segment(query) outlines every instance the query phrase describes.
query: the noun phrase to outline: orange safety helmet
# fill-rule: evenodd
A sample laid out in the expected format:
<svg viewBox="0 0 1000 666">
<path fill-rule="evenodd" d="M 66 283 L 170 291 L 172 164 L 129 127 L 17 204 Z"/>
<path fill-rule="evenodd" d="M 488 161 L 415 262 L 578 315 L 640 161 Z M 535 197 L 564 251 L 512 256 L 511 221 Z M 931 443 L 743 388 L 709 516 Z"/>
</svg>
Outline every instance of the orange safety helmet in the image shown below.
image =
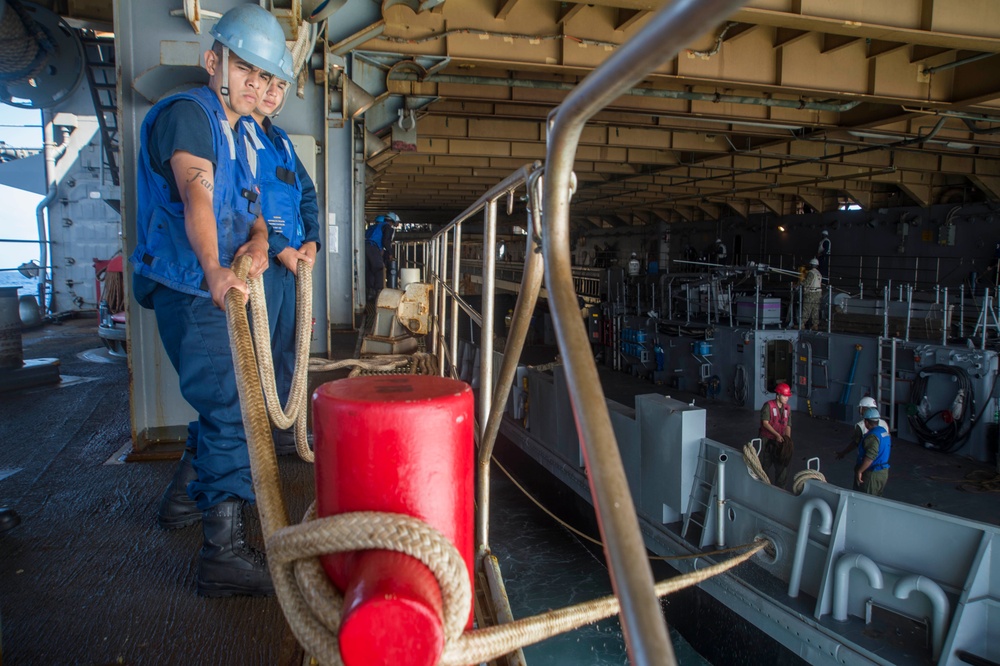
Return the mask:
<svg viewBox="0 0 1000 666">
<path fill-rule="evenodd" d="M 782 396 L 789 397 L 793 394 L 789 385 L 785 383 L 779 383 L 775 388 L 775 393 Z"/>
</svg>

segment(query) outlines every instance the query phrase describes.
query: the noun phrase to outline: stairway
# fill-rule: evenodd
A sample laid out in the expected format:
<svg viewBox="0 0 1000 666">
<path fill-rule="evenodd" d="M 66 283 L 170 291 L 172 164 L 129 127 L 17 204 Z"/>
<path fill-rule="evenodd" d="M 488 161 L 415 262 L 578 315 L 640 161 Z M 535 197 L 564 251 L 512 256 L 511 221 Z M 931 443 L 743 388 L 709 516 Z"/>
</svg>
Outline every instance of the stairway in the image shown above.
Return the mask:
<svg viewBox="0 0 1000 666">
<path fill-rule="evenodd" d="M 85 70 L 99 124 L 106 165 L 110 171 L 114 186 L 120 186 L 119 165 L 119 129 L 117 113 L 117 82 L 114 38 L 98 36 L 91 30 L 80 30 L 80 38 L 84 48 L 85 60 Z"/>
<path fill-rule="evenodd" d="M 700 548 L 710 544 L 714 536 L 711 530 L 706 528 L 706 523 L 716 510 L 711 507 L 714 500 L 716 483 L 718 474 L 718 462 L 705 458 L 705 445 L 702 443 L 692 484 L 690 498 L 684 515 L 681 536 L 692 543 L 697 538 Z M 701 531 L 696 535 L 687 536 L 692 523 Z"/>
</svg>

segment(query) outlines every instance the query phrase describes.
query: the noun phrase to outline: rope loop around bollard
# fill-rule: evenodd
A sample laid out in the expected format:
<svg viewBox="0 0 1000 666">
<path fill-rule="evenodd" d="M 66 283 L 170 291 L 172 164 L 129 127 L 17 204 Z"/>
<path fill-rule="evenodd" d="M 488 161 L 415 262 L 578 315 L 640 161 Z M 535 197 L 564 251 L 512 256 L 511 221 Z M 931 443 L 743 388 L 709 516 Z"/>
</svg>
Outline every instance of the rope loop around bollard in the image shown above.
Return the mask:
<svg viewBox="0 0 1000 666">
<path fill-rule="evenodd" d="M 338 631 L 342 614 L 342 597 L 324 573 L 318 556 L 367 549 L 384 549 L 404 553 L 421 561 L 434 575 L 442 591 L 445 646 L 438 666 L 460 666 L 491 661 L 514 650 L 619 613 L 619 603 L 614 595 L 483 629 L 464 631 L 472 596 L 466 564 L 456 548 L 438 531 L 414 517 L 374 512 L 356 512 L 318 519 L 312 506 L 301 524 L 290 525 L 284 502 L 263 392 L 257 367 L 245 304 L 239 291 L 231 290 L 226 297 L 226 310 L 244 425 L 247 435 L 253 480 L 270 569 L 278 601 L 297 640 L 317 662 L 334 666 L 344 664 L 339 651 Z M 745 562 L 765 547 L 765 542 L 745 544 L 746 551 L 726 561 L 656 584 L 656 593 L 661 596 L 694 585 Z M 249 268 L 249 257 L 239 257 L 232 268 L 244 280 Z"/>
<path fill-rule="evenodd" d="M 461 555 L 455 547 L 442 533 L 420 520 L 409 515 L 373 512 L 355 512 L 320 518 L 316 517 L 313 504 L 302 523 L 277 530 L 266 542 L 268 557 L 273 566 L 291 565 L 300 560 L 325 555 L 363 550 L 382 549 L 403 553 L 421 561 L 434 575 L 440 585 L 444 606 L 444 632 L 447 640 L 451 640 L 461 634 L 467 621 L 472 595 L 468 573 Z"/>
</svg>

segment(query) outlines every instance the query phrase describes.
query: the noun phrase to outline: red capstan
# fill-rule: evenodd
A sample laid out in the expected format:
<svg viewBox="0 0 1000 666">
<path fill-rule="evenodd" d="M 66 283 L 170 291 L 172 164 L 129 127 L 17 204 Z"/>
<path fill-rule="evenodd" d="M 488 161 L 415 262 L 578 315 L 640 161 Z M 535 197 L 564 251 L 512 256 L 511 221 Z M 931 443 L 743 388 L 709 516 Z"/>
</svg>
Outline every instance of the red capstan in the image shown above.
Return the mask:
<svg viewBox="0 0 1000 666">
<path fill-rule="evenodd" d="M 320 517 L 355 511 L 374 511 L 405 514 L 421 519 L 445 535 L 461 553 L 473 582 L 473 486 L 474 480 L 473 393 L 466 383 L 434 376 L 399 375 L 350 378 L 324 384 L 313 395 L 317 512 Z M 339 639 L 341 655 L 347 666 L 434 665 L 443 650 L 442 599 L 439 585 L 428 567 L 410 556 L 386 550 L 370 550 L 321 558 L 326 573 L 345 596 Z"/>
</svg>

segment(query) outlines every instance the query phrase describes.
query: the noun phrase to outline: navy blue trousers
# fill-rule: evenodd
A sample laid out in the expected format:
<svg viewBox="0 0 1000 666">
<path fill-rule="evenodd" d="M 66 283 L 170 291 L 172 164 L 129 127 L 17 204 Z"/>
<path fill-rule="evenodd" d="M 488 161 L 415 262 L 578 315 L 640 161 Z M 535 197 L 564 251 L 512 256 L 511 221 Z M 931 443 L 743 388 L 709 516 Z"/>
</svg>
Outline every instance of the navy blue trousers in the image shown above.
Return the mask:
<svg viewBox="0 0 1000 666">
<path fill-rule="evenodd" d="M 199 418 L 189 425 L 187 446 L 198 451 L 193 464 L 199 479 L 188 486 L 188 493 L 202 511 L 233 497 L 253 502 L 254 497 L 246 436 L 243 425 L 225 313 L 214 305 L 210 299 L 188 295 L 160 285 L 151 294 L 161 339 L 167 354 L 179 377 L 181 394 L 198 413 Z"/>
<path fill-rule="evenodd" d="M 282 404 L 286 403 L 289 393 L 294 370 L 295 359 L 296 311 L 296 286 L 295 275 L 277 261 L 273 261 L 263 275 L 263 283 L 267 308 L 277 392 Z"/>
</svg>

